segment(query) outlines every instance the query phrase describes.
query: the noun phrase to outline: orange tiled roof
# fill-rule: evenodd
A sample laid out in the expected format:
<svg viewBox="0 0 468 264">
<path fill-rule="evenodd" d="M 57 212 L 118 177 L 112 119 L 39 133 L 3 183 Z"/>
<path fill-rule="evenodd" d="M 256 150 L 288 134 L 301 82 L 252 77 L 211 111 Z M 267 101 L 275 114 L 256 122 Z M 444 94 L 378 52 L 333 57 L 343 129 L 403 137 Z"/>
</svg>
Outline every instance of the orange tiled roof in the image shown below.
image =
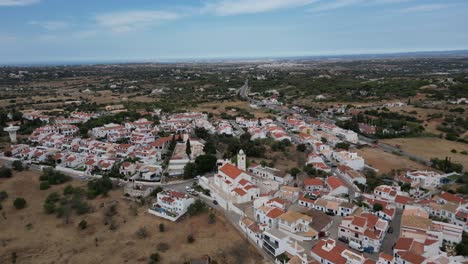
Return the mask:
<svg viewBox="0 0 468 264">
<path fill-rule="evenodd" d="M 219 170 L 223 173 L 229 177 L 233 179 L 236 179 L 243 171 L 231 164 L 227 163 L 223 165 Z"/>
</svg>

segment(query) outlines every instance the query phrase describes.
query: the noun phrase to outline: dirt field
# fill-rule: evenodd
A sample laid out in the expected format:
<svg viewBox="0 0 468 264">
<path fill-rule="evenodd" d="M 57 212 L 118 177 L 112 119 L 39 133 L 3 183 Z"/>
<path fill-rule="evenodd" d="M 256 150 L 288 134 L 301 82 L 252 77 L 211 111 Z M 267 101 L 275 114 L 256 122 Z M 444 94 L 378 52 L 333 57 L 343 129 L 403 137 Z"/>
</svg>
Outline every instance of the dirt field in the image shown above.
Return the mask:
<svg viewBox="0 0 468 264">
<path fill-rule="evenodd" d="M 431 168 L 410 160 L 406 158 L 382 151 L 381 149 L 368 147 L 367 148 L 357 149 L 352 149 L 365 159 L 366 163 L 373 167 L 378 169 L 380 173 L 387 173 L 394 169 L 414 170 L 427 169 L 431 169 Z"/>
<path fill-rule="evenodd" d="M 130 202 L 121 198 L 121 190 L 116 190 L 110 193 L 109 197 L 96 199 L 90 202 L 95 212 L 81 216 L 72 215 L 70 224 L 66 225 L 63 219 L 59 219 L 52 215 L 46 215 L 43 211 L 43 202 L 48 194 L 54 191 L 61 192 L 65 185 L 55 186 L 46 191 L 40 191 L 38 187 L 38 172 L 22 172 L 9 179 L 0 179 L 0 190 L 6 190 L 10 196 L 3 203 L 0 220 L 0 263 L 10 263 L 14 251 L 17 256 L 17 263 L 32 263 L 36 264 L 47 263 L 147 263 L 149 255 L 157 251 L 157 245 L 162 242 L 167 243 L 169 247 L 168 251 L 161 253 L 161 263 L 181 263 L 193 257 L 198 258 L 206 254 L 212 257 L 219 263 L 262 263 L 258 254 L 245 240 L 222 216 L 217 215 L 216 224 L 209 224 L 207 214 L 181 220 L 177 223 L 163 220 L 146 213 L 146 207 L 139 207 L 137 216 L 131 214 L 129 208 Z M 104 225 L 103 216 L 103 210 L 100 205 L 111 200 L 118 201 L 116 221 L 118 226 L 117 230 L 111 231 L 108 226 Z M 17 197 L 24 197 L 28 204 L 24 210 L 15 210 L 11 202 Z M 149 237 L 144 239 L 137 238 L 135 232 L 141 227 L 146 227 L 149 232 Z M 88 222 L 88 228 L 84 230 L 78 230 L 77 225 L 83 218 Z M 196 240 L 193 244 L 186 243 L 186 238 L 189 233 L 193 233 Z M 165 223 L 166 232 L 159 233 L 159 223 Z M 73 185 L 83 185 L 83 183 L 74 181 Z"/>
<path fill-rule="evenodd" d="M 465 169 L 468 168 L 468 155 L 459 154 L 462 151 L 468 151 L 468 144 L 460 143 L 437 138 L 400 138 L 398 139 L 390 139 L 382 140 L 382 142 L 392 145 L 400 145 L 402 150 L 413 154 L 419 156 L 424 157 L 428 159 L 436 157 L 442 159 L 446 157 L 451 158 L 453 162 L 460 163 L 463 165 Z M 456 153 L 452 153 L 451 150 L 454 149 L 458 152 Z"/>
<path fill-rule="evenodd" d="M 203 112 L 204 111 L 213 113 L 215 115 L 219 115 L 223 112 L 233 115 L 237 113 L 225 110 L 225 107 L 237 107 L 245 109 L 251 113 L 255 115 L 255 117 L 260 118 L 270 116 L 273 114 L 269 114 L 265 112 L 261 109 L 257 109 L 250 107 L 249 103 L 244 101 L 230 101 L 226 102 L 219 103 L 219 102 L 210 103 L 206 103 L 200 104 L 196 107 L 190 110 L 195 111 Z"/>
</svg>

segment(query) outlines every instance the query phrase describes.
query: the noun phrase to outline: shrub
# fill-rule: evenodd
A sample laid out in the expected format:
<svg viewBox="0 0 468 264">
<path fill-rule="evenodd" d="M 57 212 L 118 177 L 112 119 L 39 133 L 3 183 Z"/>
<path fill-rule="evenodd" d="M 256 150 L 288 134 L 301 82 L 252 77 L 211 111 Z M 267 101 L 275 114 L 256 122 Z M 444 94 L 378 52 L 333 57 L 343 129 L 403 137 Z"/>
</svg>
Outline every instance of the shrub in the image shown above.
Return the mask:
<svg viewBox="0 0 468 264">
<path fill-rule="evenodd" d="M 298 146 L 297 144 L 296 150 L 302 152 L 304 152 L 307 148 L 305 144 L 299 144 Z"/>
<path fill-rule="evenodd" d="M 376 203 L 373 205 L 373 211 L 375 212 L 383 210 L 383 208 L 382 204 Z"/>
<path fill-rule="evenodd" d="M 169 245 L 166 243 L 162 243 L 164 242 L 160 243 L 157 246 L 158 251 L 164 252 L 168 250 L 169 249 Z"/>
<path fill-rule="evenodd" d="M 138 238 L 142 239 L 147 238 L 149 234 L 147 228 L 145 227 L 141 227 L 135 232 L 137 233 L 135 233 Z"/>
<path fill-rule="evenodd" d="M 0 191 L 0 202 L 1 202 L 8 198 L 8 193 L 5 191 Z"/>
<path fill-rule="evenodd" d="M 452 149 L 451 152 L 453 153 L 457 153 L 457 150 L 456 149 Z"/>
<path fill-rule="evenodd" d="M 52 214 L 56 211 L 56 207 L 54 203 L 46 203 L 48 202 L 44 203 L 43 208 L 44 208 L 44 212 L 47 214 Z"/>
<path fill-rule="evenodd" d="M 79 222 L 78 227 L 82 230 L 86 229 L 88 224 L 87 225 L 87 221 L 85 220 L 83 220 Z"/>
<path fill-rule="evenodd" d="M 208 217 L 208 221 L 210 224 L 214 224 L 216 221 L 216 217 L 214 213 L 210 213 Z"/>
<path fill-rule="evenodd" d="M 45 190 L 50 188 L 50 184 L 46 181 L 41 181 L 40 184 L 40 190 Z"/>
<path fill-rule="evenodd" d="M 164 232 L 165 231 L 165 227 L 164 223 L 160 223 L 159 226 L 159 230 L 160 232 Z"/>
<path fill-rule="evenodd" d="M 9 168 L 5 167 L 1 167 L 0 170 L 0 178 L 8 178 L 12 177 L 12 170 Z"/>
<path fill-rule="evenodd" d="M 23 163 L 19 160 L 15 160 L 12 164 L 12 168 L 17 171 L 23 171 L 24 169 Z"/>
<path fill-rule="evenodd" d="M 188 207 L 187 212 L 189 216 L 194 216 L 204 212 L 207 210 L 207 206 L 204 202 L 199 199 L 198 198 L 195 202 Z"/>
<path fill-rule="evenodd" d="M 40 181 L 46 181 L 51 185 L 56 185 L 61 184 L 70 180 L 71 178 L 68 176 L 58 171 L 51 168 L 46 168 L 48 169 L 44 169 L 43 173 L 40 177 Z"/>
<path fill-rule="evenodd" d="M 70 195 L 74 193 L 74 189 L 73 186 L 69 185 L 68 185 L 64 188 L 63 193 L 65 195 Z"/>
<path fill-rule="evenodd" d="M 160 261 L 160 257 L 159 253 L 154 253 L 150 255 L 148 263 L 150 264 L 154 264 L 159 262 Z"/>
<path fill-rule="evenodd" d="M 187 236 L 187 241 L 188 243 L 192 243 L 195 242 L 195 239 L 193 235 L 191 234 Z"/>
<path fill-rule="evenodd" d="M 88 189 L 87 194 L 88 198 L 92 199 L 102 194 L 104 195 L 108 193 L 113 187 L 112 181 L 111 181 L 109 177 L 103 176 L 105 177 L 103 177 L 99 179 L 95 179 L 89 182 L 88 183 Z"/>
<path fill-rule="evenodd" d="M 27 203 L 25 199 L 23 198 L 19 197 L 15 199 L 13 203 L 14 207 L 19 210 L 25 208 Z"/>
<path fill-rule="evenodd" d="M 59 201 L 60 199 L 60 195 L 56 192 L 54 192 L 49 194 L 45 201 L 47 203 L 55 203 Z"/>
<path fill-rule="evenodd" d="M 85 202 L 79 200 L 77 201 L 71 201 L 71 208 L 74 209 L 77 214 L 80 215 L 88 213 L 90 210 L 90 209 L 89 205 Z"/>
</svg>

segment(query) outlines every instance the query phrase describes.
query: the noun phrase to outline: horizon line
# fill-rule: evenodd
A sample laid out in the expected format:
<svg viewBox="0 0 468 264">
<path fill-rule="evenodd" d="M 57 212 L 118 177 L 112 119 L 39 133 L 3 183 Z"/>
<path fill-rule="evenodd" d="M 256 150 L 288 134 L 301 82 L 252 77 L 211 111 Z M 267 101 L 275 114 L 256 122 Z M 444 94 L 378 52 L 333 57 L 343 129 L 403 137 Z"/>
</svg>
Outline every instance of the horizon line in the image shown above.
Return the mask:
<svg viewBox="0 0 468 264">
<path fill-rule="evenodd" d="M 333 59 L 337 60 L 344 59 L 349 59 L 353 57 L 357 60 L 362 59 L 383 59 L 387 57 L 398 58 L 410 58 L 415 55 L 422 58 L 424 57 L 429 58 L 439 57 L 468 56 L 468 48 L 466 49 L 440 50 L 401 51 L 389 52 L 374 52 L 364 53 L 360 52 L 354 53 L 340 53 L 332 54 L 314 55 L 268 56 L 209 56 L 196 58 L 196 57 L 167 58 L 137 59 L 107 59 L 91 58 L 75 59 L 53 60 L 48 61 L 14 62 L 0 63 L 0 67 L 18 67 L 61 66 L 97 65 L 116 64 L 164 64 L 187 63 L 198 63 L 202 62 L 206 63 L 233 62 L 266 61 L 297 60 L 301 59 L 316 60 Z M 363 58 L 357 58 L 361 56 Z"/>
</svg>

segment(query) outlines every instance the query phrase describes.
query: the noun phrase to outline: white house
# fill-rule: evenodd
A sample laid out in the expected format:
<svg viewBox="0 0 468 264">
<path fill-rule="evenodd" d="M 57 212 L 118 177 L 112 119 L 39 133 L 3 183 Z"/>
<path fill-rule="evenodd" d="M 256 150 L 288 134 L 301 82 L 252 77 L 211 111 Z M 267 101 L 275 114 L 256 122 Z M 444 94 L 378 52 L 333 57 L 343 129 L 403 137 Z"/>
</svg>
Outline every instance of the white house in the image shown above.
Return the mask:
<svg viewBox="0 0 468 264">
<path fill-rule="evenodd" d="M 325 182 L 329 190 L 329 195 L 336 196 L 338 196 L 348 194 L 348 190 L 349 191 L 345 184 L 337 177 L 335 176 L 331 176 L 327 178 Z"/>
<path fill-rule="evenodd" d="M 368 260 L 364 256 L 353 251 L 348 249 L 347 247 L 337 243 L 334 239 L 329 238 L 320 240 L 317 244 L 313 246 L 310 253 L 313 259 L 320 263 L 325 264 L 362 264 L 367 263 Z"/>
<path fill-rule="evenodd" d="M 309 226 L 312 222 L 312 217 L 293 211 L 289 211 L 279 216 L 278 229 L 286 233 L 290 236 L 296 240 L 301 241 L 308 241 L 318 239 L 318 232 Z"/>
<path fill-rule="evenodd" d="M 171 190 L 165 190 L 157 194 L 157 201 L 147 211 L 152 214 L 172 221 L 176 221 L 180 217 L 187 212 L 188 207 L 195 202 L 195 199 L 184 193 Z"/>
<path fill-rule="evenodd" d="M 350 216 L 343 218 L 341 223 L 338 229 L 338 236 L 343 237 L 350 241 L 358 242 L 363 248 L 373 248 L 374 253 L 379 251 L 389 225 L 387 221 L 383 220 L 372 214 L 365 213 L 358 216 Z"/>
<path fill-rule="evenodd" d="M 363 158 L 361 157 L 356 153 L 346 151 L 342 150 L 344 151 L 335 152 L 335 150 L 332 154 L 332 157 L 337 161 L 342 164 L 347 166 L 355 170 L 360 170 L 364 169 L 365 163 Z"/>
<path fill-rule="evenodd" d="M 248 169 L 250 173 L 251 173 L 255 176 L 265 179 L 278 182 L 278 183 L 283 184 L 284 184 L 292 180 L 292 176 L 280 170 L 273 168 L 265 166 L 255 164 L 251 166 Z"/>
</svg>

